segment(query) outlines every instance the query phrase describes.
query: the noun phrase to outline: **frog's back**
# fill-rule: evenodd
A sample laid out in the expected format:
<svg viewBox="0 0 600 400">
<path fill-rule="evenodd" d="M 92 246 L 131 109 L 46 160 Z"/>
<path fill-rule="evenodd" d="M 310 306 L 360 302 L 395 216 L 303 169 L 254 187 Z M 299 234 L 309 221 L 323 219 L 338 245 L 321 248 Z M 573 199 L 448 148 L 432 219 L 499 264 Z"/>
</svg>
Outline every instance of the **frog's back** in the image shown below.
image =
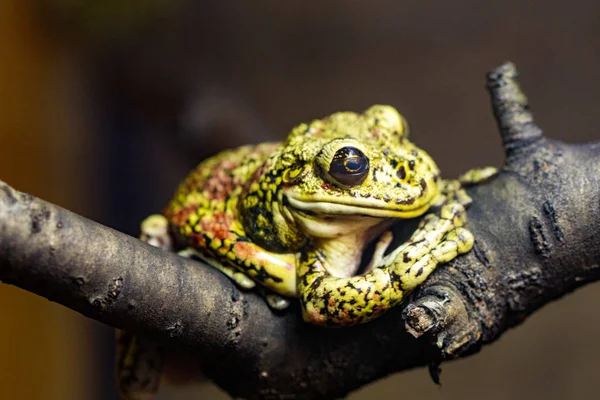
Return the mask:
<svg viewBox="0 0 600 400">
<path fill-rule="evenodd" d="M 239 219 L 239 209 L 238 204 L 243 192 L 245 185 L 277 147 L 280 143 L 263 143 L 265 144 L 243 146 L 235 149 L 224 151 L 201 162 L 186 178 L 179 186 L 174 196 L 164 211 L 164 215 L 168 218 L 176 233 L 181 238 L 186 238 L 186 243 L 179 243 L 180 247 L 190 245 L 200 250 L 206 245 L 207 239 L 225 239 L 229 231 L 234 231 L 240 236 L 246 236 Z"/>
</svg>

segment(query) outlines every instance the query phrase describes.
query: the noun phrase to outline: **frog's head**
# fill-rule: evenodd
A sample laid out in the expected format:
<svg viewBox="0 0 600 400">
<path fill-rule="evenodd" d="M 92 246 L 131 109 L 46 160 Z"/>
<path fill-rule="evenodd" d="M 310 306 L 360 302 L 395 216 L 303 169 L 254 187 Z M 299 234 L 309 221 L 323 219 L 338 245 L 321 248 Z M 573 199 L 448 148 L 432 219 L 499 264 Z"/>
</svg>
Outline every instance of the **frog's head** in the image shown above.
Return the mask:
<svg viewBox="0 0 600 400">
<path fill-rule="evenodd" d="M 340 226 L 357 227 L 375 224 L 377 220 L 389 218 L 410 218 L 424 214 L 438 195 L 437 181 L 439 176 L 439 169 L 429 155 L 409 141 L 406 120 L 391 106 L 374 105 L 362 114 L 346 112 L 337 113 L 323 119 L 300 125 L 293 130 L 283 148 L 281 158 L 289 167 L 284 169 L 282 177 L 286 185 L 282 193 L 284 202 L 296 220 L 302 224 L 309 233 L 323 237 L 340 235 Z M 360 225 L 359 220 L 366 222 Z"/>
</svg>

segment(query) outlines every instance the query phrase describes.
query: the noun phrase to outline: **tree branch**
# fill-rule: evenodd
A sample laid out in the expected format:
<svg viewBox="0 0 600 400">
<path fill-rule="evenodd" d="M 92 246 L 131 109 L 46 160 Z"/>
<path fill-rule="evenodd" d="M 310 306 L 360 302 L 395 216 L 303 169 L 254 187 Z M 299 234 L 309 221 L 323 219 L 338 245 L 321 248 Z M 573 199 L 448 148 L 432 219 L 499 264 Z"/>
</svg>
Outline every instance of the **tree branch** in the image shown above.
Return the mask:
<svg viewBox="0 0 600 400">
<path fill-rule="evenodd" d="M 426 364 L 435 367 L 443 360 L 474 353 L 546 303 L 600 277 L 600 246 L 595 238 L 600 234 L 600 181 L 599 144 L 573 146 L 544 138 L 529 112 L 525 95 L 519 90 L 515 66 L 507 63 L 488 74 L 488 87 L 507 157 L 502 171 L 488 183 L 468 189 L 474 202 L 469 212 L 469 227 L 477 240 L 473 251 L 439 268 L 409 300 L 374 322 L 351 328 L 337 329 L 318 328 L 302 322 L 297 304 L 289 311 L 276 316 L 254 292 L 240 292 L 226 277 L 211 267 L 153 248 L 147 244 L 0 183 L 0 279 L 64 305 L 87 316 L 116 327 L 153 336 L 196 353 L 211 378 L 232 395 L 251 399 L 264 398 L 327 399 L 341 396 L 384 375 Z"/>
</svg>

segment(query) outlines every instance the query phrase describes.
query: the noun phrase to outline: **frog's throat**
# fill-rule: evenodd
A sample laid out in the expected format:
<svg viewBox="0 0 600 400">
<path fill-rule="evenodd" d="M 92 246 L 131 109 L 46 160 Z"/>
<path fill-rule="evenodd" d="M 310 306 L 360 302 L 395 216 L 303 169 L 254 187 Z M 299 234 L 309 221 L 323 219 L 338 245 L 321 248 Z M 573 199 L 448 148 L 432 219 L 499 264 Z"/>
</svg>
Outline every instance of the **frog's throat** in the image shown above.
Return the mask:
<svg viewBox="0 0 600 400">
<path fill-rule="evenodd" d="M 287 195 L 288 204 L 294 209 L 305 212 L 331 216 L 365 216 L 379 218 L 410 218 L 417 217 L 425 213 L 431 205 L 431 201 L 427 201 L 422 204 L 415 204 L 412 208 L 404 209 L 398 209 L 391 206 L 383 206 L 378 202 L 373 202 L 366 199 L 355 199 L 354 204 L 342 203 L 337 203 L 332 201 L 306 200 Z"/>
</svg>

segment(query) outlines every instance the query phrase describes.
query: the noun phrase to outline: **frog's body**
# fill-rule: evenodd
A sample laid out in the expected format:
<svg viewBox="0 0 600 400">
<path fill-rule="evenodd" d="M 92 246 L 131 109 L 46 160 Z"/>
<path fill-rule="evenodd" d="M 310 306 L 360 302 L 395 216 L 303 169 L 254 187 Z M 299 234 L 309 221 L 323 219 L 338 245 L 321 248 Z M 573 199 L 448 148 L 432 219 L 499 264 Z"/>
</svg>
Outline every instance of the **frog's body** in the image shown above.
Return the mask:
<svg viewBox="0 0 600 400">
<path fill-rule="evenodd" d="M 244 287 L 250 287 L 259 282 L 274 291 L 285 296 L 295 296 L 295 258 L 293 253 L 285 250 L 290 244 L 281 244 L 273 230 L 277 215 L 272 202 L 276 194 L 276 185 L 282 184 L 282 178 L 275 173 L 271 175 L 273 182 L 252 184 L 253 179 L 280 145 L 275 142 L 230 150 L 208 159 L 197 167 L 182 184 L 164 214 L 170 222 L 179 246 L 195 250 L 189 253 L 200 257 L 209 263 L 225 271 Z"/>
<path fill-rule="evenodd" d="M 242 286 L 249 288 L 257 283 L 284 298 L 299 298 L 305 320 L 314 324 L 328 326 L 347 326 L 371 320 L 400 302 L 406 294 L 423 282 L 436 266 L 470 250 L 473 244 L 473 235 L 463 227 L 466 220 L 465 206 L 471 202 L 459 181 L 442 181 L 436 165 L 429 155 L 409 141 L 406 121 L 390 106 L 373 106 L 363 114 L 344 112 L 295 127 L 285 142 L 247 146 L 224 152 L 204 161 L 186 178 L 161 216 L 153 216 L 146 221 L 145 238 L 165 248 L 183 249 L 184 254 L 196 255 L 224 272 Z M 410 240 L 386 254 L 386 250 L 392 239 L 389 227 L 394 220 L 422 216 L 432 206 L 440 212 L 427 214 Z M 357 275 L 364 249 L 375 237 L 380 237 L 371 261 L 363 274 Z M 495 171 L 489 168 L 465 174 L 465 183 L 473 183 L 488 177 Z M 287 302 L 270 299 L 274 306 L 283 306 Z"/>
</svg>

